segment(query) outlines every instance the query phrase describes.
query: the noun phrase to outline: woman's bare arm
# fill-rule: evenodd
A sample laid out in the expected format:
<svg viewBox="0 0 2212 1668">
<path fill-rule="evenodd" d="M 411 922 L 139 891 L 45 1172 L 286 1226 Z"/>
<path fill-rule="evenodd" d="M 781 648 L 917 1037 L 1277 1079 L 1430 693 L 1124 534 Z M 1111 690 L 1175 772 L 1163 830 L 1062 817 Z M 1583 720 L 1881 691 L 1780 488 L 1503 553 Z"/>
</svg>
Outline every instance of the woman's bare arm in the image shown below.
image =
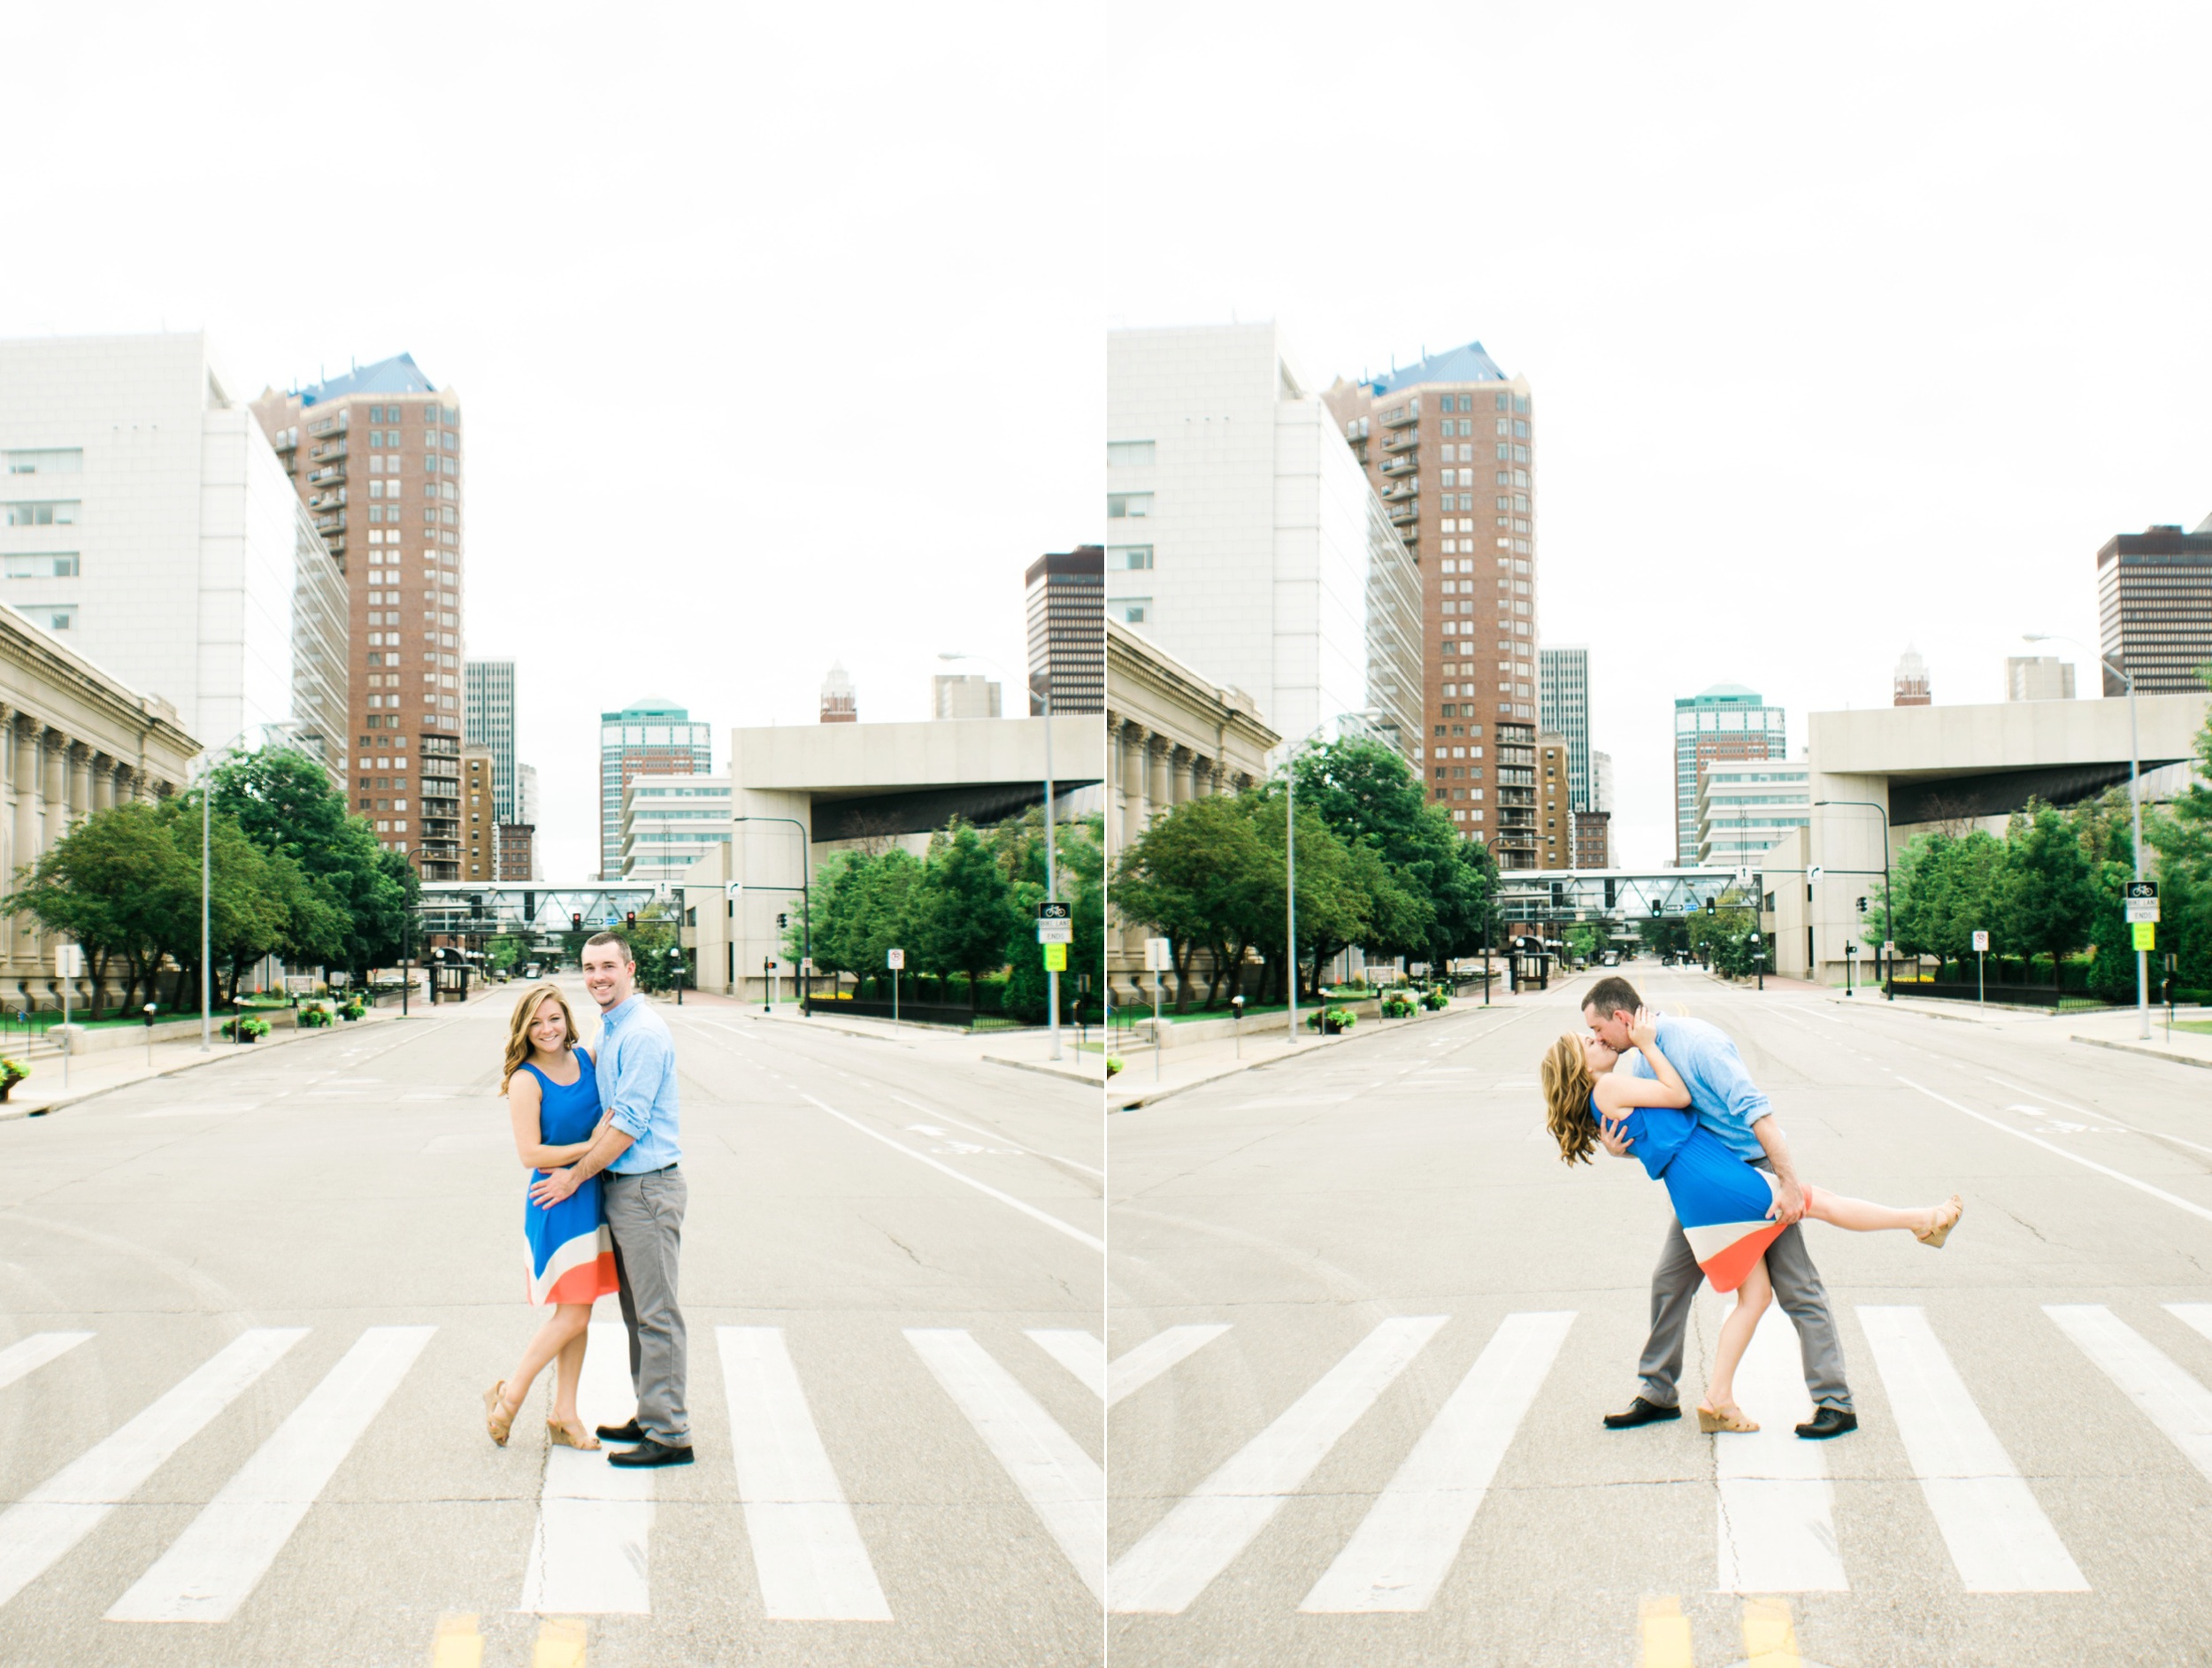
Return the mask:
<svg viewBox="0 0 2212 1668">
<path fill-rule="evenodd" d="M 1686 1110 L 1691 1103 L 1686 1084 L 1657 1044 L 1655 1026 L 1647 1010 L 1640 1010 L 1630 1036 L 1655 1074 L 1649 1080 L 1615 1069 L 1598 1079 L 1596 1088 L 1600 1111 L 1609 1113 L 1624 1112 L 1632 1108 L 1648 1106 Z"/>
<path fill-rule="evenodd" d="M 512 1129 L 521 1165 L 534 1170 L 549 1170 L 572 1164 L 590 1148 L 589 1141 L 555 1146 L 543 1143 L 541 1116 L 541 1092 L 534 1074 L 518 1070 L 510 1082 L 509 1099 Z"/>
</svg>

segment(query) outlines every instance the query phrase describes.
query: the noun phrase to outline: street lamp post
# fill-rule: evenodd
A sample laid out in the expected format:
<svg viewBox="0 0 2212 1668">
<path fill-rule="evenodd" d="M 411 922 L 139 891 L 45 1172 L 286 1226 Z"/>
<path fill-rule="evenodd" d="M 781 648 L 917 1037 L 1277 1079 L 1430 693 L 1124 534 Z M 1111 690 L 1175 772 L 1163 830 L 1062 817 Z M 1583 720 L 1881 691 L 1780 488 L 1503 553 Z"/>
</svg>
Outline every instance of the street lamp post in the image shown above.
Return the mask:
<svg viewBox="0 0 2212 1668">
<path fill-rule="evenodd" d="M 803 926 L 802 1018 L 810 1017 L 811 949 L 810 932 L 810 830 L 798 819 L 770 816 L 741 816 L 733 818 L 733 822 L 772 821 L 788 824 L 800 832 L 803 880 L 801 890 Z M 680 948 L 681 912 L 678 916 L 678 943 Z M 754 889 L 789 890 L 786 888 L 757 888 Z"/>
<path fill-rule="evenodd" d="M 2123 680 L 2129 703 L 2131 739 L 2131 796 L 2134 880 L 2145 880 L 2141 812 L 2139 753 L 2135 683 L 2131 673 L 2112 655 L 2099 653 L 2100 663 Z M 2147 952 L 2139 949 L 2135 952 L 2138 963 L 2139 1040 L 2148 1041 L 2151 1035 L 2148 1016 Z M 2024 634 L 2024 641 L 2033 642 L 2054 641 L 2068 642 L 2078 648 L 2085 648 L 2072 638 L 2047 634 Z"/>
<path fill-rule="evenodd" d="M 1885 942 L 1886 949 L 1894 942 L 1893 924 L 1893 900 L 1891 888 L 1889 827 L 1886 808 L 1873 802 L 1830 800 L 1815 802 L 1816 806 L 1847 805 L 1876 810 L 1882 824 L 1882 849 L 1884 882 Z M 1886 957 L 1878 956 L 1877 974 L 1882 980 L 1886 999 L 1893 1003 L 1893 950 L 1890 950 L 1887 957 L 1890 961 L 1887 976 L 1884 977 L 1881 964 Z"/>
<path fill-rule="evenodd" d="M 1040 702 L 1044 723 L 1044 773 L 1042 816 L 1047 872 L 1047 903 L 1057 903 L 1056 834 L 1055 831 L 1051 688 L 1048 672 L 1041 677 L 1033 672 L 1025 681 L 1028 693 Z M 1048 967 L 1048 1058 L 1056 1063 L 1063 1060 L 1058 970 Z M 994 666 L 1010 680 L 1010 674 L 1002 664 L 988 657 L 941 651 L 937 657 L 941 661 L 975 660 Z"/>
</svg>

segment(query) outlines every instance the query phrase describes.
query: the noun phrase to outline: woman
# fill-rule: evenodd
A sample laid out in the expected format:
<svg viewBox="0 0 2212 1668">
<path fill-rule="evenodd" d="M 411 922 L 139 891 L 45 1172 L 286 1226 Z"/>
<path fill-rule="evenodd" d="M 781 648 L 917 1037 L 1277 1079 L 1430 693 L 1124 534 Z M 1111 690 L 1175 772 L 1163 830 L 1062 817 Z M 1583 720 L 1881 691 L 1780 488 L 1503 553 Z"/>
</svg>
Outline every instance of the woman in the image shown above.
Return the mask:
<svg viewBox="0 0 2212 1668">
<path fill-rule="evenodd" d="M 1549 1126 L 1566 1163 L 1587 1162 L 1598 1141 L 1598 1124 L 1627 1139 L 1651 1177 L 1663 1180 L 1699 1266 L 1716 1290 L 1738 1292 L 1738 1303 L 1724 1321 L 1705 1399 L 1698 1408 L 1701 1432 L 1757 1430 L 1732 1400 L 1732 1377 L 1771 1295 L 1763 1253 L 1786 1226 L 1768 1217 L 1777 1197 L 1775 1178 L 1737 1156 L 1690 1113 L 1687 1088 L 1657 1044 L 1655 1025 L 1647 1009 L 1639 1009 L 1630 1036 L 1655 1074 L 1652 1079 L 1613 1070 L 1619 1057 L 1597 1038 L 1565 1034 L 1554 1044 L 1540 1066 Z M 1901 1211 L 1847 1198 L 1807 1185 L 1802 1189 L 1808 1217 L 1853 1231 L 1906 1230 L 1932 1247 L 1941 1247 L 1963 1211 L 1957 1194 L 1938 1207 Z"/>
<path fill-rule="evenodd" d="M 554 1410 L 547 1424 L 550 1441 L 584 1450 L 601 1447 L 579 1416 L 577 1395 L 593 1303 L 618 1289 L 612 1245 L 602 1205 L 600 1180 L 594 1175 L 558 1204 L 542 1209 L 525 1196 L 529 1302 L 554 1309 L 528 1345 L 512 1377 L 496 1383 L 484 1396 L 489 1434 L 503 1446 L 535 1377 L 549 1360 L 557 1362 Z M 547 981 L 526 988 L 513 1009 L 502 1075 L 518 1151 L 532 1176 L 572 1164 L 588 1149 L 603 1115 L 593 1061 L 578 1045 L 574 1017 L 557 987 Z"/>
</svg>

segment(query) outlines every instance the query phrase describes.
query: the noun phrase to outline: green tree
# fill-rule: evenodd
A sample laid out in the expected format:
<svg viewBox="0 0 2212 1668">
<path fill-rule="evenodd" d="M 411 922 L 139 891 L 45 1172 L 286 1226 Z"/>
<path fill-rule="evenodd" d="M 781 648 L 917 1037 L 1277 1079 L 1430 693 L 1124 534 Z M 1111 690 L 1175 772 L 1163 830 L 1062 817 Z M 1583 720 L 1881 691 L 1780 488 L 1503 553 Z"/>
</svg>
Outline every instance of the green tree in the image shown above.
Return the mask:
<svg viewBox="0 0 2212 1668">
<path fill-rule="evenodd" d="M 196 922 L 197 858 L 188 864 L 152 803 L 134 801 L 95 812 L 45 851 L 0 903 L 0 910 L 30 916 L 45 933 L 72 939 L 83 947 L 93 987 L 93 1018 L 102 1018 L 106 979 L 119 967 L 124 976 L 122 1005 L 136 1007 L 142 986 L 149 1000 L 154 999 L 154 974 L 160 957 L 177 935 L 176 909 L 188 894 Z"/>
<path fill-rule="evenodd" d="M 1276 815 L 1256 793 L 1193 798 L 1160 815 L 1120 857 L 1111 893 L 1112 906 L 1122 919 L 1170 939 L 1175 965 L 1178 1012 L 1187 1008 L 1194 951 L 1207 951 L 1210 966 L 1205 1007 L 1214 1007 L 1225 975 L 1241 966 L 1251 946 L 1267 937 L 1281 897 L 1282 881 L 1279 842 L 1271 853 L 1256 824 L 1261 814 Z"/>
<path fill-rule="evenodd" d="M 2006 942 L 2018 945 L 2025 957 L 2039 952 L 2051 959 L 2054 988 L 2060 987 L 2062 960 L 2087 943 L 2096 913 L 2099 895 L 2091 866 L 2075 827 L 2049 805 L 2032 802 L 2027 811 L 2012 817 L 1997 878 L 1997 912 Z"/>
<path fill-rule="evenodd" d="M 1260 907 L 1257 943 L 1273 971 L 1262 995 L 1265 1000 L 1284 1001 L 1294 986 L 1302 995 L 1312 991 L 1326 962 L 1344 946 L 1359 942 L 1367 926 L 1372 899 L 1363 881 L 1363 866 L 1314 808 L 1301 803 L 1297 812 L 1295 857 L 1297 944 L 1286 946 L 1286 817 L 1280 788 L 1273 786 L 1259 790 L 1254 826 L 1268 851 L 1268 889 Z"/>
<path fill-rule="evenodd" d="M 529 939 L 522 934 L 501 934 L 493 936 L 486 944 L 486 968 L 495 972 L 504 972 L 515 968 L 526 959 L 529 949 Z"/>
<path fill-rule="evenodd" d="M 935 841 L 925 868 L 920 903 L 924 955 L 931 968 L 944 976 L 957 972 L 967 977 L 971 1011 L 978 1007 L 978 983 L 981 974 L 1005 967 L 1008 944 L 1017 923 L 1010 883 L 994 854 L 970 824 L 956 822 Z"/>
</svg>

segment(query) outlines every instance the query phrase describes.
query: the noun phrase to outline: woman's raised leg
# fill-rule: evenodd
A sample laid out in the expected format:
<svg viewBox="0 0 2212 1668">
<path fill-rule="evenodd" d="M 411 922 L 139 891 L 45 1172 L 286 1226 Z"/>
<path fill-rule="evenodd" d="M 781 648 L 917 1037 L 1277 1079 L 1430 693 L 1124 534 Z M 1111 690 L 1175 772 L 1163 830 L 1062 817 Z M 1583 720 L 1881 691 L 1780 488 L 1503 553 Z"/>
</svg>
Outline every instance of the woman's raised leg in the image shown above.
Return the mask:
<svg viewBox="0 0 2212 1668">
<path fill-rule="evenodd" d="M 1956 1219 L 1962 1203 L 1955 1194 L 1941 1206 L 1898 1209 L 1833 1194 L 1826 1189 L 1808 1186 L 1803 1188 L 1809 1217 L 1854 1232 L 1903 1230 L 1923 1237 Z"/>
<path fill-rule="evenodd" d="M 589 1307 L 578 1304 L 558 1304 L 529 1341 L 513 1374 L 506 1380 L 503 1401 L 511 1419 L 520 1410 L 538 1373 L 576 1340 L 588 1319 Z"/>
<path fill-rule="evenodd" d="M 1744 1418 L 1735 1405 L 1732 1379 L 1760 1320 L 1771 1299 L 1771 1287 L 1763 1257 L 1748 1272 L 1736 1291 L 1736 1303 L 1722 1324 L 1715 1359 L 1700 1413 L 1717 1417 L 1719 1428 L 1755 1430 L 1758 1427 Z"/>
<path fill-rule="evenodd" d="M 561 1305 L 563 1314 L 575 1310 L 573 1337 L 559 1349 L 557 1358 L 557 1382 L 552 1418 L 555 1423 L 580 1422 L 578 1397 L 581 1370 L 588 1341 L 588 1326 L 591 1304 Z"/>
</svg>

